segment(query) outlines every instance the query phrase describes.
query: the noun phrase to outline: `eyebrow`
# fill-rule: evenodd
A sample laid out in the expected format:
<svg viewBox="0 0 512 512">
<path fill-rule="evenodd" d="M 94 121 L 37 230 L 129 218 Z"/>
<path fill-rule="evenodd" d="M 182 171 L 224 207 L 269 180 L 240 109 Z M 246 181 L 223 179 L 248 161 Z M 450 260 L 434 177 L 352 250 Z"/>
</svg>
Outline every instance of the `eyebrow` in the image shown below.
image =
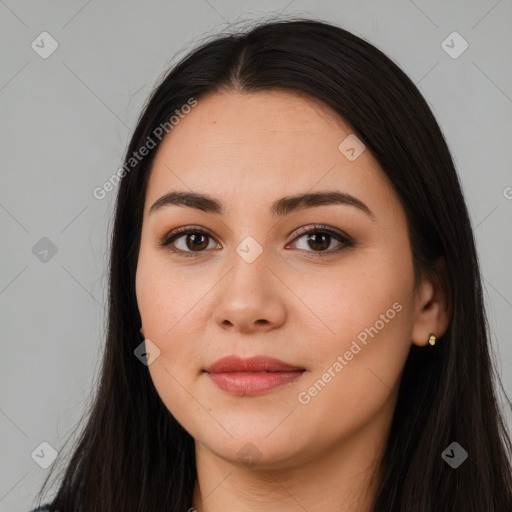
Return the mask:
<svg viewBox="0 0 512 512">
<path fill-rule="evenodd" d="M 280 217 L 287 215 L 294 212 L 316 207 L 327 205 L 346 205 L 355 207 L 362 211 L 375 221 L 375 216 L 366 204 L 352 195 L 343 192 L 333 191 L 326 191 L 324 192 L 308 193 L 284 197 L 277 200 L 271 206 L 270 211 L 273 216 Z M 212 213 L 222 215 L 223 211 L 221 202 L 205 194 L 190 192 L 182 192 L 174 191 L 166 194 L 159 198 L 151 207 L 149 211 L 150 215 L 167 206 L 182 206 L 197 209 L 207 213 Z"/>
</svg>

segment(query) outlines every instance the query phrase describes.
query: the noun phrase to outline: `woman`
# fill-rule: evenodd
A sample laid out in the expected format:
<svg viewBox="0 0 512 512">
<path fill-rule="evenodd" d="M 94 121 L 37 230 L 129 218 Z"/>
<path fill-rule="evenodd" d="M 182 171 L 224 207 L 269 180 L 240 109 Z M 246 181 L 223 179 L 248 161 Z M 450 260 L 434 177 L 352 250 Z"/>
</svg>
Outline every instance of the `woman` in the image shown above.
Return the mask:
<svg viewBox="0 0 512 512">
<path fill-rule="evenodd" d="M 512 511 L 511 444 L 495 394 L 478 262 L 469 218 L 451 157 L 439 126 L 411 79 L 375 47 L 339 27 L 312 20 L 264 22 L 246 33 L 218 36 L 194 50 L 175 66 L 153 93 L 134 132 L 123 167 L 117 172 L 119 187 L 111 252 L 108 336 L 98 391 L 85 428 L 49 511 L 113 511 L 324 510 L 371 512 Z"/>
</svg>

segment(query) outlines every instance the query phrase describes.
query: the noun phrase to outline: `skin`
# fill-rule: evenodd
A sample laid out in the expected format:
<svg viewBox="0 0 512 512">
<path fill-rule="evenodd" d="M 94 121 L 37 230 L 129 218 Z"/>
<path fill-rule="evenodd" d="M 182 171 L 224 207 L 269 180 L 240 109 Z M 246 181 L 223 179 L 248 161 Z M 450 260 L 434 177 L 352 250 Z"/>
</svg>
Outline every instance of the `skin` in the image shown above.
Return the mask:
<svg viewBox="0 0 512 512">
<path fill-rule="evenodd" d="M 441 337 L 448 325 L 445 293 L 434 281 L 424 278 L 416 290 L 405 213 L 391 185 L 368 148 L 350 162 L 337 147 L 353 130 L 320 101 L 289 92 L 269 91 L 255 93 L 222 92 L 204 96 L 165 138 L 155 157 L 146 194 L 136 285 L 143 335 L 160 348 L 160 355 L 148 366 L 152 380 L 165 406 L 195 440 L 198 475 L 192 506 L 198 511 L 303 511 L 368 511 L 380 476 L 377 469 L 387 441 L 402 372 L 411 344 L 426 346 L 431 332 Z M 271 356 L 307 370 L 297 381 L 257 396 L 235 396 L 220 390 L 202 370 L 208 365 L 227 354 Z M 285 196 L 317 191 L 341 191 L 355 196 L 369 207 L 376 219 L 351 205 L 326 205 L 292 213 L 282 218 L 274 218 L 269 210 L 273 201 Z M 402 307 L 355 356 L 306 404 L 298 402 L 298 394 L 308 390 L 344 354 L 360 333 L 376 323 L 396 302 Z M 175 191 L 206 193 L 223 203 L 222 216 L 181 206 L 167 206 L 150 215 L 149 207 L 165 193 Z M 342 244 L 333 237 L 323 250 L 331 255 L 314 257 L 322 243 L 308 244 L 306 235 L 296 236 L 297 228 L 318 223 L 337 228 L 353 238 L 355 245 L 333 253 Z M 174 241 L 174 246 L 197 256 L 182 257 L 157 244 L 176 227 L 197 225 L 211 232 L 199 254 L 186 234 Z M 264 250 L 250 265 L 235 250 L 250 235 Z M 251 462 L 242 462 L 237 455 L 244 448 L 254 455 Z"/>
</svg>

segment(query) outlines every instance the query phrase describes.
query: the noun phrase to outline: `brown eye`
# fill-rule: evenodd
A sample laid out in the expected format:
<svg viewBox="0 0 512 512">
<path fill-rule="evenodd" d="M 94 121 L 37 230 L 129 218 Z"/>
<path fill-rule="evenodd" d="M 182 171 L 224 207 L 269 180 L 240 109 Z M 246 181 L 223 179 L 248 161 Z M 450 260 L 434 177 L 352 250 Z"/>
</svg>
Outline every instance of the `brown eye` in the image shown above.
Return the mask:
<svg viewBox="0 0 512 512">
<path fill-rule="evenodd" d="M 319 233 L 312 233 L 307 236 L 307 242 L 312 249 L 316 251 L 318 250 L 321 251 L 329 248 L 331 241 L 331 237 L 329 234 Z"/>
<path fill-rule="evenodd" d="M 342 232 L 328 226 L 320 225 L 316 225 L 309 227 L 300 228 L 298 232 L 300 234 L 294 240 L 294 244 L 305 237 L 305 242 L 304 247 L 297 247 L 305 252 L 313 253 L 312 256 L 325 256 L 337 253 L 347 248 L 355 245 L 352 239 L 347 235 Z M 334 240 L 337 244 L 334 249 L 328 250 L 332 245 Z"/>
<path fill-rule="evenodd" d="M 208 246 L 207 239 L 207 235 L 199 233 L 194 233 L 185 235 L 186 244 L 187 248 L 193 250 L 197 249 L 199 250 L 204 249 Z"/>
<path fill-rule="evenodd" d="M 332 227 L 321 225 L 315 225 L 313 226 L 300 228 L 292 244 L 297 244 L 301 239 L 305 239 L 305 247 L 297 247 L 303 252 L 313 257 L 320 256 L 326 256 L 338 253 L 347 248 L 356 246 L 354 242 L 348 235 Z M 191 226 L 176 229 L 163 238 L 159 243 L 160 246 L 164 247 L 171 252 L 179 256 L 190 257 L 197 257 L 205 255 L 208 249 L 221 249 L 220 244 L 216 243 L 211 235 L 200 227 L 196 228 Z M 332 248 L 334 241 L 337 245 Z M 289 248 L 291 244 L 287 244 L 286 248 Z M 211 248 L 210 242 L 214 243 Z"/>
<path fill-rule="evenodd" d="M 213 240 L 210 234 L 201 229 L 188 227 L 175 230 L 168 235 L 160 242 L 160 246 L 165 247 L 170 251 L 185 256 L 189 256 L 202 255 L 209 246 L 209 242 Z M 220 248 L 219 243 L 215 247 Z"/>
</svg>

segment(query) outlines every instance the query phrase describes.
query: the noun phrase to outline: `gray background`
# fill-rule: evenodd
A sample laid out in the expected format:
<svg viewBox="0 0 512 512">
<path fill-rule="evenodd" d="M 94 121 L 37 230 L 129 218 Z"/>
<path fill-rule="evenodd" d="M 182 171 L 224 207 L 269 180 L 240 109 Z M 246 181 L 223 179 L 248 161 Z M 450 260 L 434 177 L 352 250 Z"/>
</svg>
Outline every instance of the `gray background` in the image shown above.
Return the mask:
<svg viewBox="0 0 512 512">
<path fill-rule="evenodd" d="M 203 36 L 225 29 L 229 23 L 264 17 L 278 13 L 311 16 L 333 22 L 370 41 L 395 60 L 418 85 L 440 123 L 454 157 L 467 200 L 480 255 L 490 324 L 499 372 L 508 393 L 512 395 L 512 356 L 510 319 L 512 311 L 511 233 L 512 203 L 511 143 L 512 121 L 512 0 L 432 1 L 423 0 L 361 1 L 342 0 L 317 2 L 302 0 L 241 1 L 231 0 L 151 1 L 26 1 L 0 0 L 0 54 L 1 160 L 0 215 L 2 242 L 0 266 L 1 347 L 0 444 L 0 512 L 23 512 L 31 508 L 35 494 L 50 468 L 42 469 L 30 455 L 45 441 L 58 451 L 83 412 L 95 379 L 104 340 L 108 238 L 116 189 L 100 201 L 91 194 L 121 166 L 123 155 L 143 103 L 160 75 Z M 440 44 L 455 30 L 470 44 L 458 58 L 451 57 Z M 47 52 L 51 42 L 38 36 L 46 30 L 58 43 L 58 49 L 44 60 L 30 45 L 34 41 Z M 50 242 L 58 251 L 54 254 L 41 252 Z M 511 428 L 512 413 L 504 407 Z"/>
</svg>

